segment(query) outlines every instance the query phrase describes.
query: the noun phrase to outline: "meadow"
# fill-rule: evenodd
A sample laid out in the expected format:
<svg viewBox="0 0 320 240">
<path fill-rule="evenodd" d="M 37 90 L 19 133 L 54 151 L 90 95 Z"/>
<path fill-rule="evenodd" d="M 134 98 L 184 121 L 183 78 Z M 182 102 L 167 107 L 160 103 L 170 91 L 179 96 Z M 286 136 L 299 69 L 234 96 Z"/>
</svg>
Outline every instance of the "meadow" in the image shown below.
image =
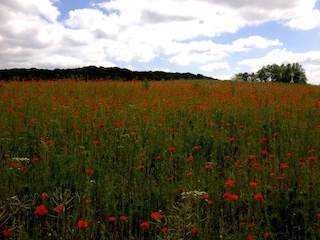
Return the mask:
<svg viewBox="0 0 320 240">
<path fill-rule="evenodd" d="M 42 240 L 47 239 L 221 239 L 243 240 L 264 239 L 320 239 L 320 204 L 318 154 L 320 150 L 320 88 L 316 86 L 289 84 L 251 83 L 220 81 L 161 81 L 157 82 L 85 81 L 62 80 L 58 81 L 0 82 L 0 239 Z"/>
</svg>

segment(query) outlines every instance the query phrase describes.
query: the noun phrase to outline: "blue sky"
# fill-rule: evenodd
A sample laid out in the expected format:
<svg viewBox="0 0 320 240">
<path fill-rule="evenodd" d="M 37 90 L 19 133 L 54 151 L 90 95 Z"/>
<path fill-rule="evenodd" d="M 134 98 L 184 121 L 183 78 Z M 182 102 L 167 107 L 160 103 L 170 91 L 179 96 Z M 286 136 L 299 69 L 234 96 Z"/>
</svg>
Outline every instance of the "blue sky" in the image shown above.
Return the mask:
<svg viewBox="0 0 320 240">
<path fill-rule="evenodd" d="M 81 0 L 2 0 L 0 4 L 1 19 L 0 34 L 0 68 L 30 67 L 45 68 L 71 68 L 91 65 L 108 67 L 116 66 L 133 70 L 159 70 L 175 72 L 191 72 L 222 79 L 229 79 L 238 72 L 255 72 L 265 65 L 299 62 L 306 71 L 309 83 L 320 85 L 320 0 L 161 0 L 114 0 L 110 1 L 96 0 L 91 1 Z"/>
</svg>

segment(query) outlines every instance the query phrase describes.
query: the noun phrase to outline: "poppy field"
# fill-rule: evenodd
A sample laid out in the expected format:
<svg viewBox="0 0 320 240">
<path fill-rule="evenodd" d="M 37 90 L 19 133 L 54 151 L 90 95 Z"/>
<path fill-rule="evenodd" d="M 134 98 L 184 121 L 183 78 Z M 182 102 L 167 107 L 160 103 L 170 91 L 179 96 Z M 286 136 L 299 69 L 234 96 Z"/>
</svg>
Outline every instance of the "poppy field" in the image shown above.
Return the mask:
<svg viewBox="0 0 320 240">
<path fill-rule="evenodd" d="M 42 240 L 47 239 L 228 239 L 236 240 L 271 239 L 319 239 L 320 231 L 319 153 L 320 149 L 320 88 L 316 86 L 292 84 L 252 83 L 221 81 L 156 81 L 142 82 L 62 80 L 58 81 L 0 82 L 0 239 Z"/>
</svg>

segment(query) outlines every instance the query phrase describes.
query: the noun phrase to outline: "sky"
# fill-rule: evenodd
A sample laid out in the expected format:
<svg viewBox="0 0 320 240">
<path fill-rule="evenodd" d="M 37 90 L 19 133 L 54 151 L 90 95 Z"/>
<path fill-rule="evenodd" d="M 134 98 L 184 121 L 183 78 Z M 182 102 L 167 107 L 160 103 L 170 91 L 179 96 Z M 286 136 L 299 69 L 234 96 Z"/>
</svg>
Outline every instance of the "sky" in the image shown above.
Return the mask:
<svg viewBox="0 0 320 240">
<path fill-rule="evenodd" d="M 49 69 L 82 67 L 92 65 L 97 66 L 126 68 L 137 71 L 148 71 L 189 72 L 226 80 L 240 72 L 255 72 L 264 66 L 270 64 L 300 63 L 305 70 L 309 84 L 320 85 L 320 0 L 151 0 L 5 0 L 0 1 L 0 69 L 21 68 L 29 68 L 33 67 Z"/>
</svg>

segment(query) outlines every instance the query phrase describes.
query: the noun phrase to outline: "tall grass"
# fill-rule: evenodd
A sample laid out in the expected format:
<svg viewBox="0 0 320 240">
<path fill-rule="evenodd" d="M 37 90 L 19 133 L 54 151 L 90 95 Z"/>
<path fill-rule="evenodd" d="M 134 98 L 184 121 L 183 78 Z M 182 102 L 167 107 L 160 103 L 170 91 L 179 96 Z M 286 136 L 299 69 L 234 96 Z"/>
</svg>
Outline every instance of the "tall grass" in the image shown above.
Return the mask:
<svg viewBox="0 0 320 240">
<path fill-rule="evenodd" d="M 71 81 L 46 82 L 1 83 L 0 94 L 0 165 L 0 229 L 2 238 L 15 239 L 212 239 L 317 239 L 320 234 L 320 200 L 317 161 L 318 163 L 320 120 L 320 88 L 314 86 L 201 81 L 149 82 L 147 88 L 144 82 L 77 82 Z"/>
</svg>

